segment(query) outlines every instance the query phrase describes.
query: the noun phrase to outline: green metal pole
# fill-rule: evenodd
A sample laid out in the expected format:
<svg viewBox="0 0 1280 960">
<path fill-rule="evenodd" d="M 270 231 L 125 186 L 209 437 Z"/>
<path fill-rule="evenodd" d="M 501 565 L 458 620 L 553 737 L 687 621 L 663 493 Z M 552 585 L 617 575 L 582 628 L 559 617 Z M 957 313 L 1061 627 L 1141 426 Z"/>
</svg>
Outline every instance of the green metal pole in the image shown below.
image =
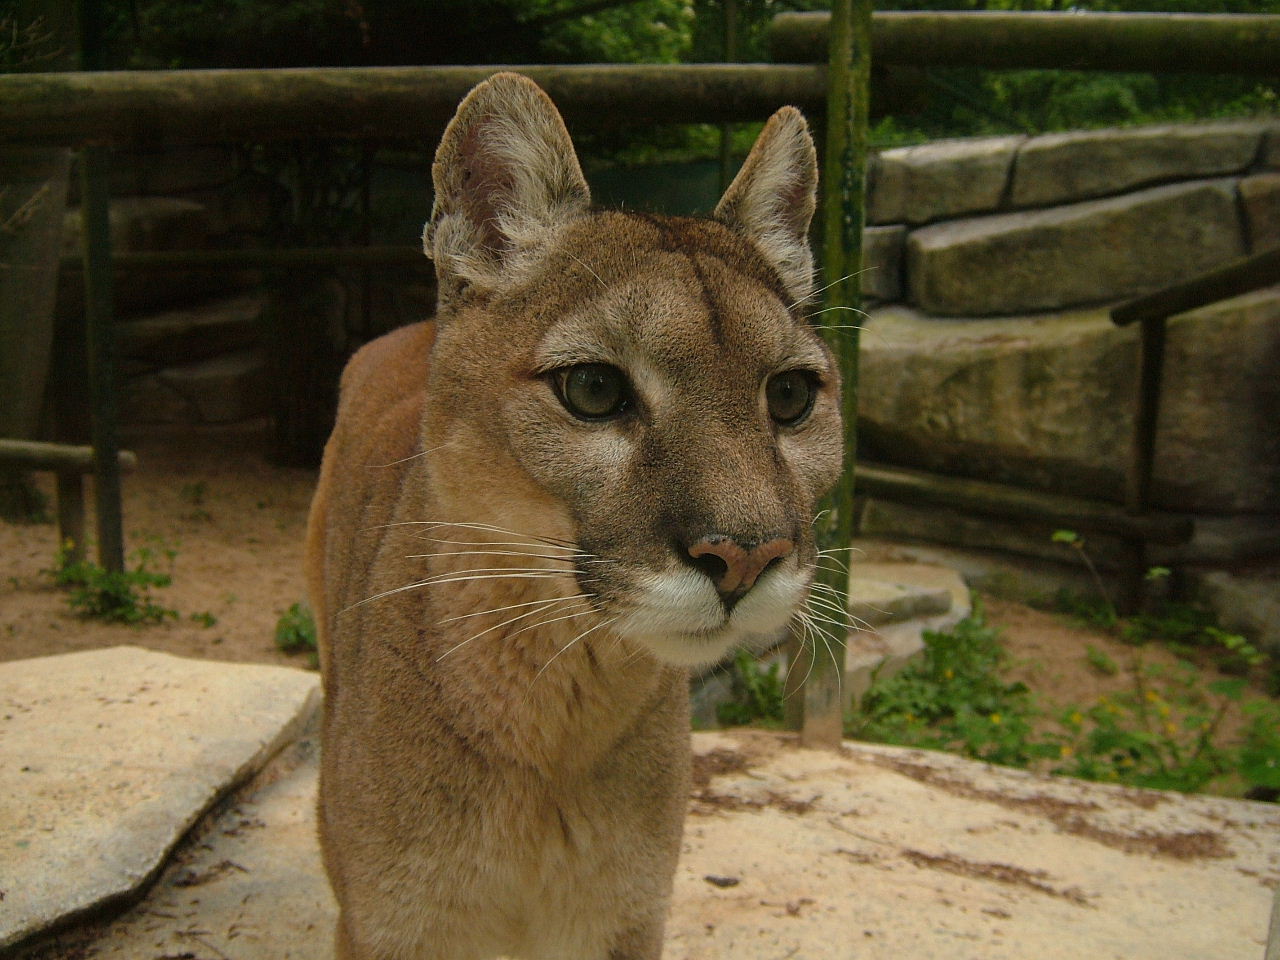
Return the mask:
<svg viewBox="0 0 1280 960">
<path fill-rule="evenodd" d="M 738 0 L 722 0 L 724 39 L 723 50 L 725 62 L 736 62 L 738 53 Z M 720 126 L 719 160 L 720 168 L 720 193 L 724 192 L 732 181 L 733 175 L 731 151 L 732 147 L 733 125 L 726 122 Z"/>
<path fill-rule="evenodd" d="M 825 161 L 824 213 L 825 219 L 823 274 L 826 287 L 821 317 L 829 344 L 835 352 L 842 379 L 845 457 L 842 476 L 824 504 L 817 535 L 820 548 L 839 550 L 819 568 L 818 580 L 837 590 L 842 605 L 847 603 L 848 577 L 844 567 L 854 528 L 854 473 L 856 458 L 858 333 L 855 313 L 861 303 L 860 283 L 868 129 L 872 6 L 870 0 L 835 0 L 832 5 L 829 53 Z M 822 650 L 813 655 L 809 677 L 803 688 L 804 716 L 800 742 L 806 746 L 838 748 L 842 738 L 845 636 L 835 636 L 830 657 Z"/>
</svg>

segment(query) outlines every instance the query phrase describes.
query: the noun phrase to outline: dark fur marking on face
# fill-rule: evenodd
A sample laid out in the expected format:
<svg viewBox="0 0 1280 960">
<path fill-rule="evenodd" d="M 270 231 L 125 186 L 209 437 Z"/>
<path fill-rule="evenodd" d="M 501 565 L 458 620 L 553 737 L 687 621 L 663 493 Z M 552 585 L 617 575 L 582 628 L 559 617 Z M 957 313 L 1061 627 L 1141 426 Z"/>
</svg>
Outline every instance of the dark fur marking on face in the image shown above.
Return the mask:
<svg viewBox="0 0 1280 960">
<path fill-rule="evenodd" d="M 761 283 L 777 298 L 797 324 L 804 322 L 798 311 L 799 305 L 793 303 L 778 272 L 750 242 L 717 220 L 688 217 L 661 217 L 645 213 L 626 211 L 625 215 L 649 224 L 656 229 L 661 239 L 659 248 L 666 252 L 683 254 L 693 263 L 694 255 L 701 255 L 721 261 L 728 269 Z"/>
</svg>

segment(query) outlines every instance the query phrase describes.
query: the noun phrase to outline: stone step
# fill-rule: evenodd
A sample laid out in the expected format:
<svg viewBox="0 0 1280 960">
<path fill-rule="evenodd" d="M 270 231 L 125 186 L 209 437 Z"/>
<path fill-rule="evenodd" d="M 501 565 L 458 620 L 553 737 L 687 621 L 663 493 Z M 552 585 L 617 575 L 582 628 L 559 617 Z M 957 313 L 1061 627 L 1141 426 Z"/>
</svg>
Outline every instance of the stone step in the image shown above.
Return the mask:
<svg viewBox="0 0 1280 960">
<path fill-rule="evenodd" d="M 0 789 L 0 951 L 93 912 L 126 903 L 145 888 L 189 829 L 223 796 L 257 772 L 310 722 L 320 702 L 319 679 L 315 673 L 279 667 L 197 661 L 125 646 L 0 664 L 0 769 L 6 771 Z"/>
<path fill-rule="evenodd" d="M 1037 210 L 1007 213 L 931 225 L 912 232 L 907 241 L 907 274 L 911 303 L 925 311 L 944 316 L 983 316 L 1065 308 L 1115 300 L 1203 272 L 1245 254 L 1236 184 L 1233 179 L 1214 179 L 1155 187 L 1120 196 Z"/>
<path fill-rule="evenodd" d="M 117 349 L 122 361 L 121 372 L 126 376 L 205 359 L 220 354 L 242 350 L 260 344 L 263 332 L 263 315 L 269 298 L 261 290 L 218 299 L 121 322 L 116 325 Z"/>
<path fill-rule="evenodd" d="M 1074 960 L 1079 957 L 1123 957 L 1127 960 L 1256 960 L 1264 951 L 1272 886 L 1280 876 L 1280 809 L 1273 805 L 1130 789 L 1027 774 L 938 753 L 847 742 L 840 754 L 797 749 L 789 736 L 755 731 L 694 733 L 695 782 L 663 954 L 673 960 L 768 960 L 786 956 L 815 960 L 972 956 L 990 960 Z M 93 956 L 96 960 L 189 957 L 247 960 L 330 960 L 335 909 L 321 869 L 314 820 L 317 768 L 314 747 L 303 742 L 269 784 L 232 806 L 181 854 L 144 901 L 117 921 L 66 939 L 56 957 Z"/>
<path fill-rule="evenodd" d="M 949 567 L 909 562 L 859 562 L 851 566 L 855 582 L 870 582 L 901 592 L 902 599 L 895 602 L 906 607 L 907 615 L 876 622 L 874 618 L 866 620 L 867 628 L 853 633 L 848 637 L 845 660 L 845 696 L 852 702 L 859 700 L 870 687 L 873 679 L 891 677 L 924 651 L 926 633 L 946 631 L 972 612 L 969 589 L 961 575 Z M 859 589 L 856 603 L 851 603 L 851 610 L 866 609 L 865 593 Z"/>
</svg>

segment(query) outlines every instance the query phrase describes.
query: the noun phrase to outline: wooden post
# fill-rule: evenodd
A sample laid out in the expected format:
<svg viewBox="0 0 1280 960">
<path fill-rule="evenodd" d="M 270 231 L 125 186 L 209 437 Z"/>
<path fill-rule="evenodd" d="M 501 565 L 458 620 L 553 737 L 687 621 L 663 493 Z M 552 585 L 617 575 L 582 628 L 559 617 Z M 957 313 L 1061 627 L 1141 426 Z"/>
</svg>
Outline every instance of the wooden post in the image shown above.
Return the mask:
<svg viewBox="0 0 1280 960">
<path fill-rule="evenodd" d="M 1138 373 L 1129 459 L 1126 472 L 1125 497 L 1126 512 L 1135 516 L 1143 516 L 1149 512 L 1165 348 L 1167 320 L 1163 317 L 1142 319 L 1138 351 Z M 1145 542 L 1141 539 L 1127 540 L 1128 554 L 1125 565 L 1122 604 L 1130 612 L 1138 609 L 1143 601 L 1146 560 Z"/>
<path fill-rule="evenodd" d="M 84 147 L 80 157 L 82 232 L 84 262 L 86 333 L 95 471 L 95 499 L 99 565 L 110 571 L 124 571 L 124 553 L 117 414 L 115 390 L 115 354 L 113 320 L 113 284 L 109 211 L 109 154 L 106 147 Z M 103 17 L 101 0 L 80 0 L 81 69 L 102 70 Z"/>
<path fill-rule="evenodd" d="M 738 7 L 737 0 L 722 0 L 724 37 L 723 50 L 724 59 L 727 64 L 736 61 L 738 44 Z M 720 126 L 719 162 L 720 166 L 720 193 L 723 194 L 733 179 L 732 161 L 732 146 L 733 124 L 725 123 Z"/>
<path fill-rule="evenodd" d="M 68 548 L 68 560 L 72 562 L 80 562 L 85 558 L 84 527 L 83 479 L 79 471 L 66 470 L 56 473 L 57 518 L 59 537 L 59 546 Z"/>
<path fill-rule="evenodd" d="M 825 502 L 817 530 L 819 547 L 841 551 L 823 561 L 817 579 L 836 590 L 840 605 L 847 605 L 848 577 L 844 561 L 853 531 L 853 486 L 856 457 L 858 342 L 856 326 L 850 319 L 861 304 L 860 284 L 869 103 L 871 0 L 837 0 L 833 5 L 830 35 L 826 131 L 824 205 L 825 214 L 823 311 L 820 315 L 842 376 L 842 412 L 844 420 L 845 463 L 840 480 Z M 835 636 L 830 657 L 823 650 L 795 660 L 793 665 L 809 674 L 801 692 L 803 703 L 802 745 L 838 749 L 842 739 L 844 699 L 842 694 L 846 636 Z"/>
<path fill-rule="evenodd" d="M 95 454 L 95 499 L 99 564 L 107 570 L 120 571 L 124 569 L 123 531 L 115 382 L 112 276 L 108 186 L 108 156 L 105 148 L 90 147 L 81 152 L 81 193 L 84 253 L 86 333 L 92 420 L 92 444 Z"/>
</svg>

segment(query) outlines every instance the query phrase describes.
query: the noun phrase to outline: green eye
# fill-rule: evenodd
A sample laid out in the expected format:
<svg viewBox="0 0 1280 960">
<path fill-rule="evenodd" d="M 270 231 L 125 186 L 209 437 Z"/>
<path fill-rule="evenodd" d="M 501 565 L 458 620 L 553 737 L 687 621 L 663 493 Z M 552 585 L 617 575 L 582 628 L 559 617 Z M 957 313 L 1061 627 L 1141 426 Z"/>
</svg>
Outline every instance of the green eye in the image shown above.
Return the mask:
<svg viewBox="0 0 1280 960">
<path fill-rule="evenodd" d="M 555 374 L 560 398 L 566 409 L 576 417 L 586 420 L 596 420 L 612 418 L 622 413 L 629 406 L 630 392 L 625 375 L 615 367 L 606 364 L 588 363 L 567 368 Z"/>
<path fill-rule="evenodd" d="M 770 378 L 766 385 L 766 399 L 771 418 L 781 426 L 795 426 L 804 420 L 811 411 L 816 394 L 816 387 L 814 375 L 808 371 L 798 370 L 781 372 Z"/>
</svg>

